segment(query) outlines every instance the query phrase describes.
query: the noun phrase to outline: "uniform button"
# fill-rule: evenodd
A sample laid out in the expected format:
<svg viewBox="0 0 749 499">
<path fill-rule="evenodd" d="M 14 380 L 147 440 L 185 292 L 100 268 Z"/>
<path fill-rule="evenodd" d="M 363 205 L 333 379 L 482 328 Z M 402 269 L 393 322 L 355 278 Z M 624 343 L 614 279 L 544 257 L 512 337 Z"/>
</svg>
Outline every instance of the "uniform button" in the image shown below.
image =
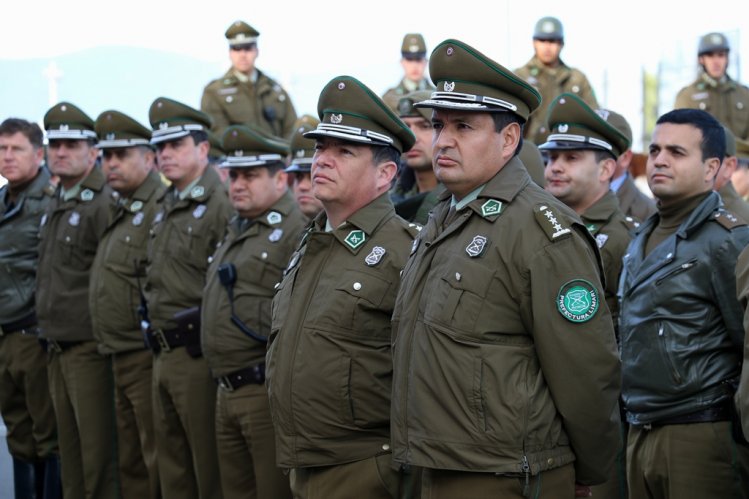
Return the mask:
<svg viewBox="0 0 749 499">
<path fill-rule="evenodd" d="M 706 104 L 704 102 L 700 102 L 699 107 L 701 110 L 705 110 L 706 108 Z"/>
<path fill-rule="evenodd" d="M 229 103 L 231 103 L 233 101 L 233 97 L 231 96 L 227 96 L 226 98 L 226 102 Z"/>
<path fill-rule="evenodd" d="M 65 239 L 66 242 L 70 242 L 71 239 L 70 236 L 66 236 Z"/>
<path fill-rule="evenodd" d="M 268 255 L 268 253 L 266 252 L 262 252 L 261 254 L 261 258 L 263 259 L 267 259 Z"/>
<path fill-rule="evenodd" d="M 382 450 L 386 451 L 390 450 L 390 448 L 389 444 L 383 444 L 381 448 L 382 448 Z"/>
<path fill-rule="evenodd" d="M 673 255 L 673 253 L 669 253 L 666 255 L 667 256 L 665 257 L 670 259 Z"/>
<path fill-rule="evenodd" d="M 207 260 L 209 264 L 212 263 L 213 259 L 213 256 L 209 256 Z"/>
<path fill-rule="evenodd" d="M 460 281 L 462 277 L 460 273 L 458 272 L 456 272 L 455 275 L 455 279 L 458 281 Z"/>
<path fill-rule="evenodd" d="M 353 285 L 353 289 L 357 291 L 361 290 L 362 286 L 362 284 L 358 282 L 355 282 Z"/>
<path fill-rule="evenodd" d="M 554 460 L 553 458 L 549 458 L 548 460 L 547 458 L 547 464 L 548 466 L 552 466 L 554 464 Z"/>
<path fill-rule="evenodd" d="M 131 239 L 130 236 L 126 236 L 125 241 L 129 243 Z"/>
</svg>

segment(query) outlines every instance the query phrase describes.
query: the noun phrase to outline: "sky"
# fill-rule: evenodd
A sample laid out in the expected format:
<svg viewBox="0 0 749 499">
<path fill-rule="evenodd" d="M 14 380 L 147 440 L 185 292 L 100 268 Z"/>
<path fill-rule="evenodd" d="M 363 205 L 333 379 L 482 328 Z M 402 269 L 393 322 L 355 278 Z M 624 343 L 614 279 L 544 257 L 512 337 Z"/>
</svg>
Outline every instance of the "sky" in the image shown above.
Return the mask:
<svg viewBox="0 0 749 499">
<path fill-rule="evenodd" d="M 601 105 L 618 111 L 630 121 L 636 138 L 642 131 L 642 71 L 657 72 L 661 63 L 664 84 L 661 107 L 666 112 L 680 86 L 688 84 L 696 73 L 696 48 L 700 35 L 713 31 L 725 32 L 733 42 L 731 75 L 743 81 L 749 80 L 749 60 L 739 67 L 737 55 L 749 53 L 749 8 L 737 15 L 739 1 L 712 0 L 709 11 L 679 2 L 634 0 L 623 2 L 535 0 L 531 2 L 510 1 L 438 0 L 430 2 L 404 2 L 400 0 L 381 0 L 374 2 L 247 1 L 215 0 L 194 3 L 148 0 L 108 3 L 80 0 L 74 3 L 43 0 L 32 2 L 17 2 L 4 4 L 4 22 L 0 34 L 0 60 L 48 59 L 94 47 L 113 46 L 149 48 L 194 57 L 202 67 L 215 68 L 216 79 L 229 67 L 225 30 L 235 19 L 243 19 L 260 31 L 257 67 L 282 83 L 291 96 L 298 113 L 316 113 L 317 96 L 327 81 L 340 74 L 355 76 L 380 94 L 400 80 L 400 46 L 404 33 L 419 32 L 425 36 L 429 50 L 446 38 L 459 38 L 511 70 L 524 64 L 532 55 L 532 34 L 535 21 L 548 14 L 560 18 L 565 30 L 564 62 L 587 73 Z M 80 102 L 95 88 L 97 79 L 108 67 L 91 67 L 89 88 L 68 88 L 58 99 Z M 144 121 L 148 110 L 120 109 Z M 0 106 L 15 96 L 3 95 L 0 85 Z M 187 104 L 199 107 L 199 91 Z M 105 109 L 85 109 L 93 118 Z M 115 99 L 109 107 L 119 109 Z M 188 73 L 173 78 L 191 78 Z"/>
</svg>

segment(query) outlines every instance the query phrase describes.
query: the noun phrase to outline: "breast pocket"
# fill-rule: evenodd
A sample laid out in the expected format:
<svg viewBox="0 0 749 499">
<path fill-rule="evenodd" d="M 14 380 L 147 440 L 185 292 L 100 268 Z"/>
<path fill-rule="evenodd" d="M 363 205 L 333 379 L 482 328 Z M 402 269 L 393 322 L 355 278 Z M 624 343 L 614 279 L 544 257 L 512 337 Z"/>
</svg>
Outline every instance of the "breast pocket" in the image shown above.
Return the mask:
<svg viewBox="0 0 749 499">
<path fill-rule="evenodd" d="M 394 306 L 396 286 L 384 276 L 359 270 L 345 269 L 341 273 L 335 288 L 335 302 L 331 304 L 329 311 L 333 322 L 357 334 L 390 338 L 390 320 Z"/>
</svg>

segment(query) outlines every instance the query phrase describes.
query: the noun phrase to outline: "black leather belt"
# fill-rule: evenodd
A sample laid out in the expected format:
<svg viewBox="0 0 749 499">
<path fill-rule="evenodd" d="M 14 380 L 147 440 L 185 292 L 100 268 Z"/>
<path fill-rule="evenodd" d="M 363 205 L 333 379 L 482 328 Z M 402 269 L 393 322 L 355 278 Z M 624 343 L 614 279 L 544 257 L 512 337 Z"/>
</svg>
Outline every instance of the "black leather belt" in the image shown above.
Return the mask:
<svg viewBox="0 0 749 499">
<path fill-rule="evenodd" d="M 37 324 L 37 318 L 34 312 L 18 320 L 4 324 L 0 324 L 0 336 L 3 336 L 18 332 L 26 333 L 27 331 L 36 328 Z"/>
<path fill-rule="evenodd" d="M 721 403 L 721 404 L 688 414 L 665 419 L 650 423 L 636 426 L 648 430 L 656 427 L 660 427 L 669 425 L 702 423 L 728 421 L 731 421 L 731 411 L 728 403 Z"/>
<path fill-rule="evenodd" d="M 190 341 L 189 335 L 178 329 L 165 330 L 159 329 L 155 329 L 150 332 L 151 337 L 154 341 L 150 342 L 152 350 L 157 353 L 161 351 L 168 352 L 174 349 L 187 345 Z"/>
<path fill-rule="evenodd" d="M 248 384 L 257 384 L 262 385 L 265 381 L 265 364 L 262 363 L 257 365 L 230 373 L 226 375 L 214 378 L 215 380 L 220 387 L 225 390 L 230 392 Z"/>
</svg>

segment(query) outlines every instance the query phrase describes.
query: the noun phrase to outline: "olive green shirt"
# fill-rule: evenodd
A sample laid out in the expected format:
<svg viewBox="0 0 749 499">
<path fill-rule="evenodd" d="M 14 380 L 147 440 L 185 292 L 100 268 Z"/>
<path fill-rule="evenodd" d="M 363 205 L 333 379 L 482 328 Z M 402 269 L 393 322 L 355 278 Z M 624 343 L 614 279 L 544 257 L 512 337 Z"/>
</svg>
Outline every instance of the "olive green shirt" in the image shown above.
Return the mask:
<svg viewBox="0 0 749 499">
<path fill-rule="evenodd" d="M 0 269 L 0 325 L 14 322 L 27 317 L 34 312 L 34 293 L 36 285 L 36 275 L 39 256 L 39 228 L 42 217 L 56 189 L 50 183 L 50 176 L 46 169 L 39 169 L 38 174 L 15 199 L 11 207 L 8 197 L 9 185 L 0 188 Z"/>
<path fill-rule="evenodd" d="M 213 122 L 212 131 L 220 136 L 224 129 L 231 125 L 251 125 L 271 135 L 287 139 L 293 132 L 293 126 L 297 118 L 296 112 L 288 94 L 279 84 L 257 69 L 257 78 L 239 78 L 231 68 L 224 76 L 212 81 L 205 87 L 201 101 L 201 110 L 212 117 Z"/>
<path fill-rule="evenodd" d="M 387 90 L 382 97 L 383 101 L 393 110 L 397 111 L 398 102 L 401 98 L 410 93 L 415 91 L 434 90 L 435 87 L 428 78 L 424 77 L 420 81 L 416 82 L 411 81 L 404 78 L 400 81 L 398 85 Z"/>
<path fill-rule="evenodd" d="M 730 180 L 718 191 L 720 195 L 726 210 L 741 218 L 745 222 L 749 223 L 749 203 L 748 203 L 738 195 L 731 181 Z"/>
<path fill-rule="evenodd" d="M 745 335 L 744 338 L 743 366 L 738 389 L 735 396 L 736 406 L 740 415 L 741 424 L 745 438 L 749 441 L 749 246 L 741 252 L 738 258 L 736 267 L 737 283 L 737 295 L 741 304 L 744 308 L 744 316 L 743 323 Z"/>
<path fill-rule="evenodd" d="M 37 313 L 42 336 L 48 339 L 59 341 L 90 341 L 94 339 L 89 306 L 89 286 L 91 270 L 99 242 L 107 226 L 111 209 L 115 201 L 111 189 L 106 185 L 105 178 L 99 167 L 94 167 L 87 177 L 80 184 L 80 189 L 74 198 L 67 200 L 62 199 L 59 189 L 42 219 L 40 233 L 40 256 L 37 277 L 36 299 Z"/>
<path fill-rule="evenodd" d="M 542 97 L 541 105 L 531 114 L 524 128 L 524 137 L 538 144 L 543 143 L 549 132 L 546 120 L 549 106 L 557 96 L 563 93 L 572 93 L 576 95 L 594 109 L 599 107 L 593 90 L 586 76 L 579 70 L 565 65 L 560 59 L 558 67 L 552 68 L 546 67 L 535 55 L 522 67 L 515 70 L 516 74 L 537 89 Z"/>
<path fill-rule="evenodd" d="M 680 90 L 675 99 L 674 109 L 685 108 L 700 109 L 708 112 L 733 132 L 736 137 L 745 140 L 749 140 L 749 88 L 733 80 L 726 75 L 723 80 L 714 80 L 706 72 L 701 72 L 694 82 Z"/>
<path fill-rule="evenodd" d="M 233 309 L 236 317 L 257 334 L 265 337 L 269 336 L 271 328 L 271 302 L 291 255 L 298 246 L 305 224 L 305 218 L 299 209 L 291 193 L 287 191 L 269 210 L 251 221 L 236 216 L 230 223 L 226 237 L 214 256 L 208 270 L 206 287 L 203 292 L 201 338 L 204 355 L 214 377 L 223 376 L 238 370 L 263 363 L 265 359 L 266 346 L 245 334 L 231 320 L 232 306 L 226 289 L 219 280 L 218 267 L 223 264 L 233 263 L 238 277 L 233 287 Z"/>
<path fill-rule="evenodd" d="M 290 468 L 336 465 L 369 458 L 388 450 L 390 443 L 390 404 L 392 365 L 390 344 L 391 318 L 401 270 L 405 264 L 416 230 L 396 214 L 386 192 L 352 215 L 345 223 L 329 232 L 324 231 L 327 220 L 324 211 L 315 219 L 303 237 L 300 249 L 293 254 L 272 305 L 272 327 L 266 360 L 266 381 L 276 435 L 276 461 L 279 466 Z"/>
<path fill-rule="evenodd" d="M 224 236 L 227 225 L 233 211 L 218 173 L 212 167 L 207 167 L 198 184 L 194 185 L 185 199 L 179 199 L 173 186 L 166 190 L 157 201 L 157 209 L 150 232 L 147 273 L 145 290 L 152 328 L 168 330 L 177 326 L 173 319 L 175 314 L 189 308 L 200 306 L 209 259 Z"/>
<path fill-rule="evenodd" d="M 94 334 L 99 344 L 100 352 L 106 354 L 129 351 L 144 348 L 140 319 L 137 310 L 140 304 L 140 293 L 145 283 L 149 231 L 157 210 L 156 200 L 167 190 L 158 174 L 152 170 L 128 200 L 122 199 L 113 208 L 107 228 L 99 244 L 95 260 L 92 266 L 89 301 Z"/>
<path fill-rule="evenodd" d="M 601 269 L 596 244 L 575 213 L 533 182 L 520 160 L 514 157 L 486 184 L 479 195 L 442 230 L 451 203 L 447 191 L 412 246 L 411 256 L 404 270 L 393 316 L 393 353 L 392 432 L 393 460 L 397 463 L 440 469 L 472 472 L 534 474 L 574 462 L 576 482 L 593 485 L 607 479 L 619 445 L 618 406 L 620 371 L 612 319 L 602 298 Z"/>
</svg>

